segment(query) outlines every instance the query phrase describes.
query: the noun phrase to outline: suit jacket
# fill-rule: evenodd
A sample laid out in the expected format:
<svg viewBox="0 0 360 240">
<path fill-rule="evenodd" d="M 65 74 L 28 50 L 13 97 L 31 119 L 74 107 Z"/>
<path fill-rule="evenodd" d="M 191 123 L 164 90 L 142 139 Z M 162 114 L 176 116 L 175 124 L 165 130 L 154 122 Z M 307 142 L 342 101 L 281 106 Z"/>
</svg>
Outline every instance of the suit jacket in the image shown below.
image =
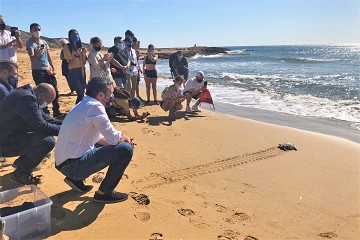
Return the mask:
<svg viewBox="0 0 360 240">
<path fill-rule="evenodd" d="M 12 136 L 29 132 L 48 134 L 50 136 L 54 136 L 58 135 L 62 121 L 52 118 L 44 113 L 39 107 L 37 98 L 31 86 L 29 84 L 16 89 L 9 93 L 6 97 L 0 104 L 0 145 L 4 144 L 12 138 Z"/>
</svg>

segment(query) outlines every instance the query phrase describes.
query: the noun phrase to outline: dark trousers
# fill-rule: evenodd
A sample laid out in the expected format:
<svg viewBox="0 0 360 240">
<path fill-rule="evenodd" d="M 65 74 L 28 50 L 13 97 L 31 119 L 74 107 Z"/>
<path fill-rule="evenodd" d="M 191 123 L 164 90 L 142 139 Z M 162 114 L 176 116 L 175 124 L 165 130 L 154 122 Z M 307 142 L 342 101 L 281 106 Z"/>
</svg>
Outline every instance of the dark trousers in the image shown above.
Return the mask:
<svg viewBox="0 0 360 240">
<path fill-rule="evenodd" d="M 48 70 L 41 70 L 33 69 L 32 71 L 32 75 L 36 85 L 38 85 L 41 83 L 47 83 L 53 86 L 55 90 L 56 94 L 56 96 L 53 102 L 52 103 L 54 112 L 58 112 L 60 107 L 59 104 L 58 100 L 59 96 L 57 82 L 55 75 L 49 75 L 47 71 Z"/>
<path fill-rule="evenodd" d="M 77 159 L 73 160 L 66 165 L 59 169 L 64 175 L 75 180 L 84 180 L 92 174 L 97 172 L 103 169 L 108 166 L 108 170 L 104 179 L 100 185 L 99 190 L 105 193 L 109 193 L 113 191 L 118 184 L 133 155 L 133 149 L 129 143 L 125 142 L 121 142 L 116 145 L 105 146 L 99 147 L 95 147 L 87 151 L 84 155 Z"/>
<path fill-rule="evenodd" d="M 54 148 L 55 144 L 55 139 L 53 136 L 49 136 L 45 134 L 39 133 L 25 133 L 14 136 L 7 138 L 7 142 L 0 145 L 0 155 L 5 157 L 9 157 L 20 156 L 17 161 L 18 168 L 14 172 L 15 177 L 20 177 L 30 175 L 34 169 L 38 166 L 46 155 Z"/>
<path fill-rule="evenodd" d="M 86 75 L 84 69 L 80 67 L 81 68 L 77 68 L 69 69 L 69 80 L 71 84 L 71 85 L 76 92 L 77 94 L 76 104 L 80 102 L 83 98 L 84 96 L 84 92 L 86 88 Z"/>
</svg>

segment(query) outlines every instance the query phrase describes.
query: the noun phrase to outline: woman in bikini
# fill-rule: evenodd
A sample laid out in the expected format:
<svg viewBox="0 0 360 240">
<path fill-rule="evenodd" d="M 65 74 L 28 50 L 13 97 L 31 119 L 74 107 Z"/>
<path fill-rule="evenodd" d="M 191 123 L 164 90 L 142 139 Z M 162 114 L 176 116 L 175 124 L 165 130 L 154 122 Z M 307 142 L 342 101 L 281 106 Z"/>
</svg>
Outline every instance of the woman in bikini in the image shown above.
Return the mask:
<svg viewBox="0 0 360 240">
<path fill-rule="evenodd" d="M 153 93 L 154 103 L 158 105 L 157 98 L 157 91 L 156 86 L 157 82 L 157 78 L 156 63 L 158 59 L 158 55 L 154 53 L 155 49 L 154 44 L 150 44 L 148 47 L 147 54 L 144 60 L 144 77 L 146 85 L 146 88 L 147 100 L 144 105 L 146 105 L 150 103 L 150 89 L 152 86 Z"/>
</svg>

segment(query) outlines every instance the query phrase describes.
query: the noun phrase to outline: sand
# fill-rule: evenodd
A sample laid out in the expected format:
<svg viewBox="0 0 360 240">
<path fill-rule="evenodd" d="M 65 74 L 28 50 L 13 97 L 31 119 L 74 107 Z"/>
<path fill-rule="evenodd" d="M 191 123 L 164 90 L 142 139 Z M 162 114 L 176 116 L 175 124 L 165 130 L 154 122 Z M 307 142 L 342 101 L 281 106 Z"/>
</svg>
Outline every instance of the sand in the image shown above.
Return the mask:
<svg viewBox="0 0 360 240">
<path fill-rule="evenodd" d="M 43 175 L 43 183 L 39 185 L 42 191 L 52 199 L 52 229 L 50 234 L 38 238 L 59 239 L 246 239 L 360 239 L 360 170 L 359 166 L 360 144 L 351 141 L 335 137 L 260 122 L 221 114 L 212 111 L 204 104 L 201 112 L 194 114 L 185 114 L 181 112 L 175 122 L 169 123 L 165 112 L 155 105 L 141 108 L 151 114 L 145 122 L 128 122 L 122 117 L 117 118 L 113 123 L 115 127 L 131 137 L 135 138 L 136 146 L 133 159 L 116 190 L 129 193 L 130 197 L 126 202 L 105 205 L 92 202 L 92 198 L 106 169 L 87 179 L 87 184 L 93 184 L 94 188 L 91 192 L 81 195 L 73 191 L 63 182 L 64 176 L 54 168 L 53 155 L 41 165 L 41 170 L 34 173 Z M 59 55 L 60 51 L 57 49 L 49 51 L 56 66 L 60 94 L 61 111 L 69 111 L 74 104 L 76 96 L 64 96 L 69 90 L 65 80 L 61 75 Z M 24 50 L 18 54 L 20 84 L 33 83 L 29 59 Z M 11 164 L 16 158 L 7 158 L 1 169 L 1 191 L 17 187 L 8 179 L 13 170 Z M 278 143 L 293 142 L 299 151 L 283 151 L 277 148 Z M 146 96 L 142 88 L 142 96 Z"/>
</svg>

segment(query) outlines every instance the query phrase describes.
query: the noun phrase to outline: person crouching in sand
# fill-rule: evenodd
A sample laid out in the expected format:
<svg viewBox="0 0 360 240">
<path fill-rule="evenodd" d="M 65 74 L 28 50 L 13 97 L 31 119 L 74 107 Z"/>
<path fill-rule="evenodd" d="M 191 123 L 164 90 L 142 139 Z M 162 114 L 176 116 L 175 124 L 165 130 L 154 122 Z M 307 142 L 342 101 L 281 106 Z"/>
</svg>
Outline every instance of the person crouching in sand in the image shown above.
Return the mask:
<svg viewBox="0 0 360 240">
<path fill-rule="evenodd" d="M 174 84 L 169 86 L 164 89 L 161 95 L 163 101 L 160 104 L 161 108 L 165 111 L 169 111 L 169 120 L 176 120 L 176 114 L 175 116 L 176 111 L 177 111 L 181 110 L 183 106 L 182 106 L 181 102 L 185 101 L 185 97 L 182 93 L 180 88 L 182 84 L 185 80 L 183 76 L 179 75 L 174 80 Z"/>
<path fill-rule="evenodd" d="M 120 87 L 115 87 L 114 90 L 114 98 L 111 103 L 111 106 L 106 108 L 106 111 L 109 117 L 114 118 L 112 117 L 116 117 L 117 113 L 120 113 L 122 115 L 126 115 L 127 117 L 130 121 L 141 120 L 145 119 L 149 115 L 151 115 L 147 112 L 144 112 L 140 115 L 137 110 L 141 107 L 141 101 L 139 98 L 135 97 L 131 97 L 130 93 L 124 89 Z M 130 109 L 132 109 L 134 114 L 134 116 L 131 114 Z"/>
</svg>

